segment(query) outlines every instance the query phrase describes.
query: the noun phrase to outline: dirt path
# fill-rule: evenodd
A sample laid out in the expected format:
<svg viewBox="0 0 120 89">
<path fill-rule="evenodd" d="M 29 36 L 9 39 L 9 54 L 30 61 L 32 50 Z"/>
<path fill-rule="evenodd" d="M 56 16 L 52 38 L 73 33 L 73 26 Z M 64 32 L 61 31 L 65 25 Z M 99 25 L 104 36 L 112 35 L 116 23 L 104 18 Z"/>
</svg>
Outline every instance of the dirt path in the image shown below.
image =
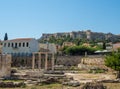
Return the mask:
<svg viewBox="0 0 120 89">
<path fill-rule="evenodd" d="M 72 73 L 65 73 L 65 75 L 69 77 L 73 77 L 73 79 L 83 83 L 90 82 L 97 80 L 104 80 L 115 79 L 115 75 L 109 74 L 97 74 L 83 73 L 76 74 Z"/>
</svg>

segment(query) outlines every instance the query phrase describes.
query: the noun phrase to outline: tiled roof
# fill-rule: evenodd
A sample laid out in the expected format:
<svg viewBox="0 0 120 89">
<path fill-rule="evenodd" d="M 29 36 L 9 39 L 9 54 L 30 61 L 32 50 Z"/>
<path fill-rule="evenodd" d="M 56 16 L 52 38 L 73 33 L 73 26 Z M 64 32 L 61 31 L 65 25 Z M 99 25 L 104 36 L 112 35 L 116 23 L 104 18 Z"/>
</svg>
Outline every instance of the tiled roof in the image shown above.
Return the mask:
<svg viewBox="0 0 120 89">
<path fill-rule="evenodd" d="M 17 39 L 7 40 L 4 42 L 10 41 L 14 42 L 19 41 L 29 41 L 35 38 L 15 38 Z"/>
</svg>

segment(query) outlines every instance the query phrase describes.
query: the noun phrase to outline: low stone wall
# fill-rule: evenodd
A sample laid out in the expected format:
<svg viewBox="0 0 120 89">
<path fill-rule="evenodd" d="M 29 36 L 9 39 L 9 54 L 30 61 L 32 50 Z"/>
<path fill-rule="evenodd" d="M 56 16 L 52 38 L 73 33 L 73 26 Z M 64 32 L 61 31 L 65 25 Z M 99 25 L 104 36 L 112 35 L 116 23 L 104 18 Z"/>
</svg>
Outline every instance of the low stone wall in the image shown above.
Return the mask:
<svg viewBox="0 0 120 89">
<path fill-rule="evenodd" d="M 78 64 L 78 67 L 81 69 L 87 69 L 96 68 L 109 69 L 105 66 L 105 62 L 103 61 L 105 61 L 105 57 L 102 55 L 95 55 L 91 56 L 84 57 L 81 59 L 81 63 Z"/>
<path fill-rule="evenodd" d="M 103 56 L 90 56 L 82 58 L 81 62 L 82 64 L 93 65 L 104 65 L 104 63 L 105 57 Z"/>
<path fill-rule="evenodd" d="M 77 66 L 81 69 L 89 69 L 95 67 L 103 68 L 104 69 L 108 69 L 104 64 L 105 57 L 103 56 L 105 55 L 87 55 L 86 57 L 84 56 L 58 56 L 56 62 L 57 65 L 72 66 Z"/>
<path fill-rule="evenodd" d="M 56 64 L 60 65 L 71 66 L 76 66 L 81 62 L 82 56 L 57 56 Z"/>
<path fill-rule="evenodd" d="M 43 70 L 39 71 L 32 71 L 26 72 L 26 76 L 27 75 L 30 77 L 40 77 L 44 75 L 44 74 Z"/>
<path fill-rule="evenodd" d="M 104 65 L 104 63 L 105 57 L 102 55 L 88 55 L 87 57 L 83 56 L 58 56 L 56 62 L 56 64 L 70 66 L 68 65 L 73 66 L 77 66 L 79 63 L 87 65 Z"/>
</svg>

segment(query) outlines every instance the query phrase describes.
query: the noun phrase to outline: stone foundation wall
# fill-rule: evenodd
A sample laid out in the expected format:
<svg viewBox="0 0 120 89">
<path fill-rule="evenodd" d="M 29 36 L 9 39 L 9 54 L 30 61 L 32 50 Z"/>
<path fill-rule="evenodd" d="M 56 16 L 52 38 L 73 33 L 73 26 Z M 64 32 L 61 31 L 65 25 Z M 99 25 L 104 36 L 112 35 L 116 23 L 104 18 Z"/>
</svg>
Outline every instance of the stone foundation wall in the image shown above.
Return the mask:
<svg viewBox="0 0 120 89">
<path fill-rule="evenodd" d="M 12 59 L 12 63 L 11 66 L 14 67 L 25 67 L 32 68 L 32 56 L 28 57 L 27 56 L 21 57 L 16 56 L 15 58 L 13 55 Z"/>
<path fill-rule="evenodd" d="M 85 57 L 81 59 L 81 63 L 83 64 L 92 65 L 104 65 L 104 63 L 105 57 L 103 56 L 87 56 L 89 57 Z"/>
<path fill-rule="evenodd" d="M 83 56 L 58 56 L 56 62 L 56 64 L 60 65 L 71 66 L 77 66 L 84 69 L 88 67 L 88 68 L 91 67 L 97 66 L 101 68 L 101 67 L 104 68 L 105 68 L 104 62 L 105 58 L 103 55 L 88 55 L 87 57 Z"/>
<path fill-rule="evenodd" d="M 81 69 L 89 69 L 94 67 L 99 68 L 108 69 L 105 65 L 105 64 L 104 60 L 105 62 L 105 57 L 102 55 L 98 55 L 96 56 L 95 54 L 94 56 L 90 56 L 84 57 L 81 59 L 81 63 L 78 64 L 78 67 Z"/>
<path fill-rule="evenodd" d="M 57 56 L 56 64 L 60 65 L 71 66 L 76 66 L 81 62 L 82 56 Z"/>
</svg>

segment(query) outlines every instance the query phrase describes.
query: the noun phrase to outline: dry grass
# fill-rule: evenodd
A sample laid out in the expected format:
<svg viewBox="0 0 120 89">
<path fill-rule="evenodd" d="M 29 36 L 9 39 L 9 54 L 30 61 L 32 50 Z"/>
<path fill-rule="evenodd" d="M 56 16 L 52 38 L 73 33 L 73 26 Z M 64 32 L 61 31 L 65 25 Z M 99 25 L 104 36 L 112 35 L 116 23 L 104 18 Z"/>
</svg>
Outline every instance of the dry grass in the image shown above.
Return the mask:
<svg viewBox="0 0 120 89">
<path fill-rule="evenodd" d="M 120 89 L 120 83 L 104 83 L 105 86 L 107 86 L 107 89 Z"/>
<path fill-rule="evenodd" d="M 68 89 L 68 88 L 69 87 L 69 89 L 76 89 L 76 88 L 71 87 L 67 86 L 63 86 L 60 84 L 49 84 L 47 85 L 41 85 L 37 86 L 39 85 L 35 86 L 36 85 L 32 86 L 28 86 L 24 88 L 0 88 L 1 89 Z"/>
<path fill-rule="evenodd" d="M 28 86 L 24 88 L 0 88 L 0 89 L 79 89 L 79 87 L 70 87 L 68 88 L 68 86 L 63 86 L 60 84 L 49 84 L 49 85 L 35 86 Z M 104 83 L 105 86 L 107 86 L 107 89 L 120 89 L 120 83 Z"/>
</svg>

